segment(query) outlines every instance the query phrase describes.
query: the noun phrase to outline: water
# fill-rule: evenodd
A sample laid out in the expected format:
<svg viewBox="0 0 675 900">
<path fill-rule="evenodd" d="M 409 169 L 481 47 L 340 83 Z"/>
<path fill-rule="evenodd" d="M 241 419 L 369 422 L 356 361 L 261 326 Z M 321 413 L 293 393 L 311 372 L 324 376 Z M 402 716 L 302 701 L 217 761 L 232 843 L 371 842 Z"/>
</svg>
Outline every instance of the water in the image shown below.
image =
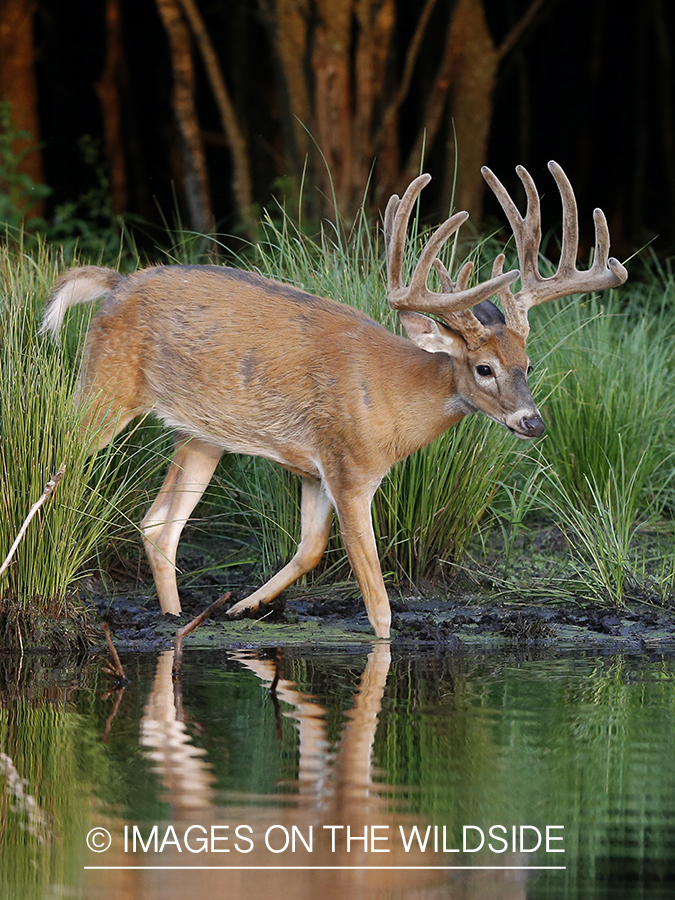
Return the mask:
<svg viewBox="0 0 675 900">
<path fill-rule="evenodd" d="M 57 670 L 40 660 L 0 659 L 0 896 L 9 900 L 72 898 L 95 900 L 215 898 L 409 898 L 413 900 L 573 900 L 675 898 L 675 660 L 667 657 L 587 656 L 528 650 L 483 655 L 458 652 L 431 655 L 373 644 L 338 651 L 298 647 L 213 653 L 186 652 L 181 680 L 171 679 L 172 652 L 122 658 L 131 682 L 124 691 L 112 691 L 99 662 Z"/>
</svg>

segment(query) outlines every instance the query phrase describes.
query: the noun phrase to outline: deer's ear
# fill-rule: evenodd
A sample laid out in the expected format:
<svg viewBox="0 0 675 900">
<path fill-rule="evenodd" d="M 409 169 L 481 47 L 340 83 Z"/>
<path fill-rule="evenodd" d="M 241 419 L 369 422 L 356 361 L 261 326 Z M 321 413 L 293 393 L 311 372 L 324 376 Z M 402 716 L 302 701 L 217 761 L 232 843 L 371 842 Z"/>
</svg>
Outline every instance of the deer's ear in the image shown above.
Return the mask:
<svg viewBox="0 0 675 900">
<path fill-rule="evenodd" d="M 399 319 L 411 341 L 421 348 L 428 352 L 443 352 L 456 357 L 462 355 L 466 350 L 466 345 L 463 339 L 456 333 L 446 326 L 442 325 L 435 320 L 419 313 L 408 311 L 399 311 Z"/>
</svg>

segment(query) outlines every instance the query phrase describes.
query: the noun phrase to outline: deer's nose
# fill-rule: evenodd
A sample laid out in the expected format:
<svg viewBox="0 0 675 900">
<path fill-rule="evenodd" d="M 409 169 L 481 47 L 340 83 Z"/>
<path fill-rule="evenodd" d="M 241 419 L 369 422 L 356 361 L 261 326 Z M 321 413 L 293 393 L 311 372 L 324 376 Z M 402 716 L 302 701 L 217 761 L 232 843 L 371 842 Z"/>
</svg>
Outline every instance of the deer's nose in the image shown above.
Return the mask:
<svg viewBox="0 0 675 900">
<path fill-rule="evenodd" d="M 543 419 L 539 416 L 534 416 L 532 417 L 524 417 L 520 420 L 519 425 L 523 433 L 530 437 L 539 437 L 545 432 L 545 425 Z"/>
</svg>

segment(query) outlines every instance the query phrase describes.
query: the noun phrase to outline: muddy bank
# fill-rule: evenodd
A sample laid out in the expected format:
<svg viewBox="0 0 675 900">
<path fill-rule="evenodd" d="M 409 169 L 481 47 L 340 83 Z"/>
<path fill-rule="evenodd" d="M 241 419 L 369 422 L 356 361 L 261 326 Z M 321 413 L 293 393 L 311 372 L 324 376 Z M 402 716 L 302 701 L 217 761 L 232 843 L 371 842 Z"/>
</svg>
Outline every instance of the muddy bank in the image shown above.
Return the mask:
<svg viewBox="0 0 675 900">
<path fill-rule="evenodd" d="M 655 650 L 675 654 L 675 615 L 670 611 L 638 603 L 622 609 L 558 603 L 496 602 L 479 594 L 457 590 L 431 597 L 403 596 L 392 600 L 392 639 L 394 643 L 416 644 L 448 649 L 495 648 L 516 644 L 591 649 L 610 653 L 623 649 L 635 652 Z M 343 585 L 317 593 L 295 589 L 262 618 L 231 621 L 225 617 L 225 608 L 250 591 L 241 590 L 186 640 L 186 647 L 219 648 L 308 643 L 337 644 L 369 643 L 374 637 L 357 590 Z M 119 650 L 152 650 L 171 647 L 176 630 L 196 616 L 218 596 L 213 589 L 182 591 L 183 613 L 179 618 L 162 615 L 152 593 L 129 592 L 112 596 L 92 591 L 86 604 L 94 618 L 108 623 Z"/>
</svg>

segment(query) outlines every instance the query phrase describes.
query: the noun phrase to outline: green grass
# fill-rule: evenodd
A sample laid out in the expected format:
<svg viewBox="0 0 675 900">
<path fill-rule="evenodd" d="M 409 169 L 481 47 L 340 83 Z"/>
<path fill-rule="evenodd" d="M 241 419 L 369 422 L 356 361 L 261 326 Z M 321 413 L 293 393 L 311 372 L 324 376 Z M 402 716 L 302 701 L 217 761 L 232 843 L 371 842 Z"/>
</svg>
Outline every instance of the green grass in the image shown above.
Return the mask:
<svg viewBox="0 0 675 900">
<path fill-rule="evenodd" d="M 539 389 L 548 426 L 546 437 L 536 445 L 508 486 L 513 498 L 526 482 L 538 484 L 536 499 L 528 509 L 530 524 L 553 523 L 560 526 L 568 537 L 572 558 L 571 592 L 618 605 L 634 596 L 668 598 L 667 578 L 672 576 L 671 549 L 662 544 L 662 556 L 646 562 L 640 551 L 642 529 L 656 527 L 672 514 L 675 437 L 675 317 L 672 313 L 675 294 L 671 287 L 661 293 L 657 309 L 655 279 L 648 280 L 598 297 L 574 298 L 541 310 L 531 336 L 530 352 L 542 370 Z M 502 494 L 495 509 L 502 522 L 509 520 L 509 505 Z"/>
<path fill-rule="evenodd" d="M 658 508 L 666 502 L 671 478 L 672 426 L 675 416 L 675 393 L 672 374 L 674 329 L 672 323 L 658 323 L 644 316 L 636 320 L 619 310 L 616 298 L 603 298 L 605 305 L 595 298 L 582 303 L 573 303 L 544 326 L 543 342 L 556 346 L 546 358 L 553 389 L 546 403 L 549 435 L 542 448 L 544 459 L 554 470 L 564 491 L 586 506 L 593 502 L 593 487 L 603 489 L 610 478 L 618 479 L 619 492 L 632 508 Z"/>
<path fill-rule="evenodd" d="M 56 490 L 32 520 L 8 568 L 0 578 L 0 609 L 4 609 L 5 622 L 17 622 L 28 613 L 44 613 L 57 619 L 67 614 L 66 598 L 78 579 L 93 565 L 115 531 L 130 530 L 130 519 L 144 494 L 139 485 L 139 472 L 147 470 L 150 453 L 136 449 L 129 438 L 124 452 L 111 448 L 96 454 L 97 432 L 81 430 L 82 410 L 73 398 L 78 364 L 76 349 L 85 320 L 75 321 L 69 338 L 59 347 L 38 333 L 43 305 L 58 263 L 54 255 L 44 246 L 31 253 L 0 247 L 0 556 L 4 558 L 33 504 L 37 501 L 50 477 L 64 464 L 66 472 Z"/>
<path fill-rule="evenodd" d="M 483 417 L 473 416 L 465 419 L 434 442 L 397 465 L 383 483 L 374 500 L 374 521 L 384 570 L 393 574 L 398 581 L 414 583 L 437 574 L 440 564 L 446 574 L 461 561 L 498 487 L 500 479 L 515 452 L 514 439 L 505 429 L 499 429 Z"/>
</svg>

